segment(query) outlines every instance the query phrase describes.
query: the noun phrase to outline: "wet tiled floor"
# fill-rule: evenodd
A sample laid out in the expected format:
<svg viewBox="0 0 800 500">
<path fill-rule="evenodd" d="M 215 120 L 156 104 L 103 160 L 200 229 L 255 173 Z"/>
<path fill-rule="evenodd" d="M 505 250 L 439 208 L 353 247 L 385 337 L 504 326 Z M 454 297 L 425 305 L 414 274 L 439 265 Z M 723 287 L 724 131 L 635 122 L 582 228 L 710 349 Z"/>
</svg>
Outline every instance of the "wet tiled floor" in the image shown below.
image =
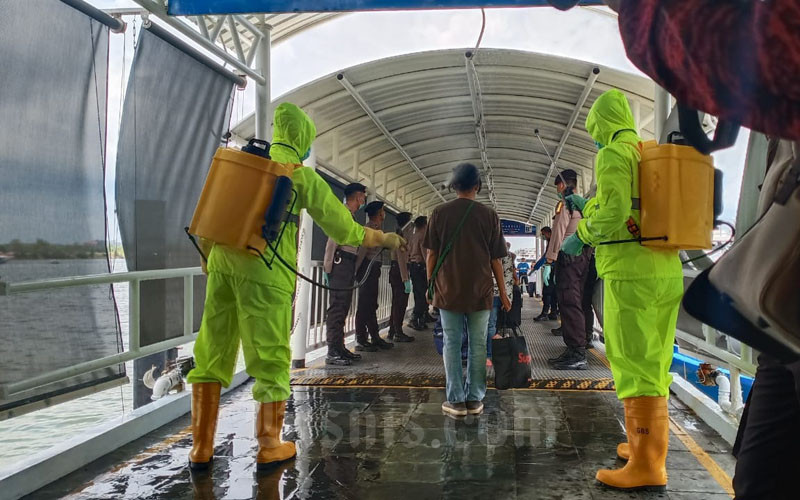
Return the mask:
<svg viewBox="0 0 800 500">
<path fill-rule="evenodd" d="M 115 498 L 160 499 L 289 499 L 397 499 L 481 498 L 596 499 L 637 498 L 705 499 L 730 498 L 675 434 L 671 434 L 668 464 L 670 479 L 666 494 L 620 493 L 597 486 L 593 477 L 598 468 L 620 466 L 614 456 L 617 443 L 624 438 L 621 407 L 613 392 L 489 391 L 485 399 L 486 411 L 482 416 L 456 419 L 443 415 L 440 408 L 445 392 L 440 389 L 294 387 L 293 399 L 288 403 L 284 438 L 297 441 L 299 457 L 270 473 L 257 475 L 254 464 L 256 444 L 252 434 L 255 409 L 246 386 L 224 397 L 216 439 L 215 460 L 211 474 L 192 476 L 186 466 L 190 442 L 188 415 L 28 497 L 34 499 L 104 499 Z M 676 401 L 671 402 L 672 417 L 729 476 L 734 465 L 727 444 Z"/>
</svg>

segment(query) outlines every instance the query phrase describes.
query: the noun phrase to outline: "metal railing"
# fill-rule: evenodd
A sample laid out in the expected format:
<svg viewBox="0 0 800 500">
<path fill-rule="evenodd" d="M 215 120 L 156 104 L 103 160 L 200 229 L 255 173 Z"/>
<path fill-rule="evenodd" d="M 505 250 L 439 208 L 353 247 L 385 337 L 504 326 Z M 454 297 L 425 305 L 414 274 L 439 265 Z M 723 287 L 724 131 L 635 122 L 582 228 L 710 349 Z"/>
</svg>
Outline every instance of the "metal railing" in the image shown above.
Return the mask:
<svg viewBox="0 0 800 500">
<path fill-rule="evenodd" d="M 128 272 L 52 279 L 15 283 L 0 282 L 0 295 L 13 295 L 62 288 L 120 283 L 128 283 L 129 291 L 129 311 L 128 348 L 119 353 L 57 369 L 20 381 L 0 384 L 0 399 L 31 389 L 101 369 L 107 368 L 186 344 L 195 340 L 198 333 L 193 332 L 194 302 L 194 276 L 203 275 L 200 267 Z M 172 279 L 183 278 L 183 335 L 142 347 L 140 343 L 140 283 L 146 281 Z"/>
<path fill-rule="evenodd" d="M 330 291 L 317 287 L 311 287 L 309 292 L 311 296 L 309 301 L 311 305 L 306 312 L 309 326 L 306 336 L 306 352 L 322 347 L 326 344 L 326 329 L 325 322 L 327 309 L 329 305 Z M 378 306 L 377 317 L 380 325 L 389 320 L 391 313 L 391 287 L 389 283 L 389 273 L 390 267 L 383 265 L 381 269 L 379 288 Z M 345 335 L 352 335 L 355 331 L 355 317 L 358 303 L 357 294 L 354 290 L 351 306 L 345 322 Z M 318 282 L 323 282 L 323 266 L 321 261 L 312 261 L 312 272 L 311 277 Z"/>
<path fill-rule="evenodd" d="M 129 288 L 129 321 L 127 349 L 119 353 L 57 369 L 20 381 L 0 384 L 0 398 L 5 398 L 21 392 L 127 362 L 192 342 L 197 339 L 197 332 L 193 332 L 194 302 L 194 277 L 203 274 L 200 267 L 128 272 L 62 278 L 14 283 L 0 282 L 0 297 L 62 288 L 122 283 L 127 283 Z M 142 347 L 140 343 L 140 284 L 144 281 L 174 279 L 183 277 L 183 335 Z M 325 320 L 329 299 L 329 291 L 316 287 L 310 287 L 311 305 L 306 312 L 309 326 L 306 336 L 306 353 L 325 345 Z M 383 324 L 391 317 L 391 288 L 389 284 L 389 266 L 381 266 L 377 315 L 379 324 Z M 346 319 L 345 330 L 347 336 L 355 332 L 355 318 L 357 307 L 357 293 L 353 292 L 353 304 Z M 312 261 L 312 276 L 316 281 L 322 282 L 322 262 Z"/>
<path fill-rule="evenodd" d="M 731 371 L 743 372 L 751 375 L 755 374 L 756 366 L 755 360 L 756 354 L 752 348 L 744 344 L 741 344 L 740 353 L 730 348 L 722 348 L 717 345 L 717 341 L 724 335 L 712 327 L 708 325 L 697 322 L 701 328 L 702 336 L 698 336 L 698 332 L 692 333 L 678 328 L 676 332 L 676 338 L 691 345 L 698 350 L 698 354 L 705 353 L 723 362 L 728 364 Z M 688 278 L 695 278 L 701 271 L 684 269 L 684 276 Z"/>
</svg>

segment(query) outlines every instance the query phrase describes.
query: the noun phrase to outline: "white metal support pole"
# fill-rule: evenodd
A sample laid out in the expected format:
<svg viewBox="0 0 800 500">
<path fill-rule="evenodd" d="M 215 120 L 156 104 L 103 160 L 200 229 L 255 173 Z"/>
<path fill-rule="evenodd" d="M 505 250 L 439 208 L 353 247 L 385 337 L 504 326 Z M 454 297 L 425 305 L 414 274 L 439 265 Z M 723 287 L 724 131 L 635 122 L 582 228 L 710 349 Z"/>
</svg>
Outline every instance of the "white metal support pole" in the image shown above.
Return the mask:
<svg viewBox="0 0 800 500">
<path fill-rule="evenodd" d="M 632 106 L 632 110 L 635 126 L 636 124 L 637 133 L 642 133 L 640 132 L 641 110 L 641 102 L 637 99 L 633 99 L 631 102 Z"/>
<path fill-rule="evenodd" d="M 659 141 L 671 109 L 671 98 L 669 93 L 657 84 L 655 87 L 655 98 L 654 121 L 655 137 L 657 141 Z"/>
<path fill-rule="evenodd" d="M 194 307 L 193 276 L 189 275 L 184 277 L 184 335 L 188 336 L 193 333 Z"/>
<path fill-rule="evenodd" d="M 538 207 L 543 198 L 543 194 L 559 159 L 575 124 L 580 115 L 593 87 L 598 79 L 600 72 L 599 67 L 594 67 L 587 79 L 583 90 L 577 101 L 569 120 L 562 134 L 562 136 L 552 157 L 548 171 L 536 197 L 535 202 L 528 219 L 527 223 L 531 223 Z"/>
<path fill-rule="evenodd" d="M 265 81 L 263 84 L 258 83 L 256 90 L 255 137 L 262 140 L 271 140 L 271 118 L 270 114 L 271 102 L 271 26 L 265 23 L 262 24 L 263 35 L 258 43 L 257 64 L 257 70 L 263 77 Z"/>
<path fill-rule="evenodd" d="M 313 291 L 312 286 L 306 281 L 299 279 L 297 281 L 293 315 L 293 327 L 291 333 L 292 368 L 304 368 L 308 342 L 308 333 L 310 329 L 311 300 Z M 299 273 L 308 276 L 312 276 L 312 267 L 311 256 L 313 232 L 313 221 L 307 211 L 301 209 L 298 231 L 297 269 Z M 316 169 L 316 149 L 312 147 L 311 153 L 305 164 L 312 168 Z"/>
<path fill-rule="evenodd" d="M 138 280 L 134 280 L 129 283 L 129 343 L 128 350 L 132 352 L 138 352 L 140 349 L 140 283 Z"/>
</svg>

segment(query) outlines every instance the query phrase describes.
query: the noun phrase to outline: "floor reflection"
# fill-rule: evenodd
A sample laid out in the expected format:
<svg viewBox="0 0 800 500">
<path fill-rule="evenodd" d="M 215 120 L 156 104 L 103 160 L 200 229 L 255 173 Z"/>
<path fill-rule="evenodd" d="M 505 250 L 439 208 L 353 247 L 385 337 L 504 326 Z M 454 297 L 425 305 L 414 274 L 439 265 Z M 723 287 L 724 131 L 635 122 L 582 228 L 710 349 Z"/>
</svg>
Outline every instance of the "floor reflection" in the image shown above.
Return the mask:
<svg viewBox="0 0 800 500">
<path fill-rule="evenodd" d="M 255 408 L 248 390 L 238 390 L 224 398 L 217 430 L 214 463 L 206 474 L 191 474 L 186 464 L 191 442 L 187 417 L 145 438 L 40 491 L 29 498 L 108 499 L 112 498 L 183 499 L 398 499 L 409 500 L 486 497 L 559 499 L 626 498 L 598 488 L 593 481 L 596 468 L 617 466 L 614 451 L 617 443 L 624 438 L 619 401 L 609 392 L 489 391 L 485 400 L 486 412 L 478 417 L 453 418 L 442 414 L 440 406 L 444 396 L 441 389 L 405 389 L 296 387 L 288 405 L 283 437 L 297 442 L 298 456 L 266 473 L 256 474 L 255 460 L 257 445 L 253 435 Z M 679 498 L 688 491 L 708 499 L 723 491 L 676 438 L 671 441 L 669 494 L 651 498 Z"/>
</svg>

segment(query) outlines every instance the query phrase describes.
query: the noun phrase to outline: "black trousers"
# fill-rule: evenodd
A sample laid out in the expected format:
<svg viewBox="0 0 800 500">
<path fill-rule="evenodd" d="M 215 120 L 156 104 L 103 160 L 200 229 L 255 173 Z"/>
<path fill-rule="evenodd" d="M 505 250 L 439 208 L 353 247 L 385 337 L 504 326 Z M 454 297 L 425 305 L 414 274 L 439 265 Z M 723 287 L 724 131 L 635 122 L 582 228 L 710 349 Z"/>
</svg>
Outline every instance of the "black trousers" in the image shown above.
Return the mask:
<svg viewBox="0 0 800 500">
<path fill-rule="evenodd" d="M 412 281 L 414 297 L 415 302 L 413 312 L 413 318 L 424 322 L 425 318 L 425 313 L 429 311 L 426 296 L 428 287 L 427 274 L 426 268 L 424 263 L 411 262 L 409 265 L 409 270 Z"/>
<path fill-rule="evenodd" d="M 561 318 L 561 328 L 564 341 L 568 347 L 579 348 L 586 348 L 586 337 L 585 318 L 582 304 L 585 279 L 591 252 L 591 247 L 585 247 L 581 255 L 571 256 L 559 251 L 556 269 L 556 286 Z"/>
<path fill-rule="evenodd" d="M 397 261 L 392 261 L 389 277 L 392 293 L 391 319 L 390 322 L 390 333 L 397 334 L 402 332 L 403 323 L 408 305 L 409 295 L 405 293 L 405 285 L 402 279 L 399 265 Z"/>
<path fill-rule="evenodd" d="M 585 282 L 583 290 L 582 305 L 585 321 L 585 327 L 587 342 L 593 340 L 594 320 L 594 315 L 592 301 L 594 291 L 598 278 L 595 262 L 594 251 L 592 251 L 589 260 L 585 278 Z"/>
<path fill-rule="evenodd" d="M 370 338 L 377 341 L 380 338 L 379 333 L 379 326 L 377 318 L 378 301 L 379 293 L 379 281 L 381 273 L 380 262 L 376 262 L 370 271 L 364 283 L 358 290 L 358 301 L 355 320 L 356 328 L 356 339 L 362 344 Z M 369 262 L 364 262 L 361 266 L 356 275 L 356 281 L 360 281 L 364 278 Z"/>
<path fill-rule="evenodd" d="M 736 499 L 742 500 L 759 499 L 798 499 L 798 484 L 796 475 L 800 470 L 800 375 L 800 362 L 783 364 L 762 354 L 759 358 L 759 364 L 751 391 L 742 418 L 733 452 L 737 459 L 733 484 Z"/>
<path fill-rule="evenodd" d="M 541 314 L 559 314 L 557 293 L 556 292 L 556 284 L 550 284 L 544 287 L 542 293 L 543 309 Z"/>
<path fill-rule="evenodd" d="M 344 347 L 345 322 L 351 306 L 353 295 L 353 291 L 330 291 L 329 304 L 326 316 L 326 339 L 329 351 Z M 345 288 L 352 287 L 354 283 L 355 267 L 355 255 L 344 252 L 337 252 L 334 258 L 334 264 L 329 277 L 329 283 L 332 288 Z"/>
</svg>

